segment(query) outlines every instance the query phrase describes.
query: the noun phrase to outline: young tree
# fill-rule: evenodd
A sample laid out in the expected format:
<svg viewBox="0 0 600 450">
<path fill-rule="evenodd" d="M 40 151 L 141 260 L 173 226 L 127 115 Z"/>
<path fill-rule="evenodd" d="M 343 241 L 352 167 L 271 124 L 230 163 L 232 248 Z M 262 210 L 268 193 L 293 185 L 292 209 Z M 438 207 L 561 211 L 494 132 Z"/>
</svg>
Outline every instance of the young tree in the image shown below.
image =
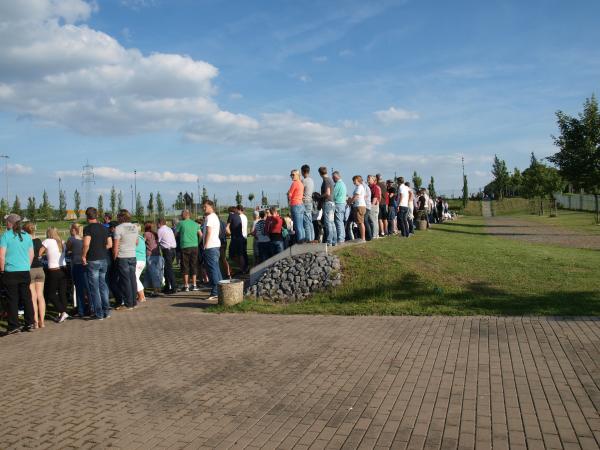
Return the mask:
<svg viewBox="0 0 600 450">
<path fill-rule="evenodd" d="M 510 176 L 509 187 L 510 192 L 512 197 L 518 196 L 522 194 L 522 188 L 523 180 L 521 172 L 518 168 L 515 167 L 512 175 Z"/>
<path fill-rule="evenodd" d="M 9 213 L 9 206 L 7 201 L 3 198 L 1 199 L 0 200 L 0 217 L 3 217 Z"/>
<path fill-rule="evenodd" d="M 45 189 L 43 192 L 42 202 L 39 207 L 39 215 L 41 219 L 46 220 L 50 220 L 52 217 L 52 207 L 49 201 L 48 195 Z"/>
<path fill-rule="evenodd" d="M 255 199 L 255 195 L 254 193 L 250 193 L 248 196 L 248 200 L 251 205 L 254 199 Z"/>
<path fill-rule="evenodd" d="M 414 171 L 413 174 L 412 180 L 414 188 L 417 192 L 422 186 L 422 178 L 418 175 L 416 171 Z"/>
<path fill-rule="evenodd" d="M 502 200 L 505 194 L 510 180 L 510 176 L 508 171 L 504 160 L 500 160 L 495 154 L 492 170 L 492 175 L 494 176 L 494 180 L 493 180 L 496 192 L 494 194 L 498 200 Z"/>
<path fill-rule="evenodd" d="M 434 177 L 432 176 L 431 175 L 429 186 L 428 184 L 428 189 L 430 198 L 434 199 L 437 197 L 435 189 L 434 181 Z"/>
<path fill-rule="evenodd" d="M 37 214 L 37 207 L 35 197 L 28 197 L 27 210 L 27 217 L 30 221 L 35 222 L 36 222 Z"/>
<path fill-rule="evenodd" d="M 117 198 L 117 194 L 114 185 L 113 185 L 111 189 L 110 196 L 110 211 L 112 216 L 114 217 L 116 216 Z"/>
<path fill-rule="evenodd" d="M 81 207 L 81 198 L 80 194 L 77 189 L 76 189 L 74 193 L 74 204 L 75 212 L 76 216 L 79 216 L 79 211 Z"/>
<path fill-rule="evenodd" d="M 207 189 L 203 186 L 202 190 L 201 203 L 203 203 L 208 200 L 209 200 L 209 195 L 208 197 Z"/>
<path fill-rule="evenodd" d="M 242 203 L 243 199 L 243 198 L 242 194 L 238 191 L 237 191 L 235 199 L 236 203 L 236 205 L 240 205 Z"/>
<path fill-rule="evenodd" d="M 548 198 L 552 198 L 554 193 L 562 190 L 564 184 L 557 169 L 549 167 L 538 161 L 533 152 L 531 154 L 530 165 L 523 173 L 523 190 L 527 198 L 534 199 L 539 199 L 539 214 L 543 216 L 544 212 L 543 201 Z"/>
<path fill-rule="evenodd" d="M 585 101 L 583 112 L 579 114 L 579 118 L 572 117 L 560 111 L 556 113 L 558 127 L 561 134 L 557 137 L 553 137 L 555 145 L 559 148 L 558 152 L 547 159 L 558 167 L 561 175 L 577 189 L 583 189 L 590 193 L 600 193 L 600 113 L 596 98 L 593 96 Z"/>
<path fill-rule="evenodd" d="M 149 195 L 149 200 L 147 206 L 147 211 L 149 216 L 152 216 L 152 219 L 154 219 L 154 194 L 151 192 Z"/>
<path fill-rule="evenodd" d="M 58 216 L 58 220 L 64 220 L 64 219 L 66 215 L 66 208 L 67 208 L 65 191 L 61 189 L 59 192 L 59 199 Z"/>
<path fill-rule="evenodd" d="M 100 193 L 97 203 L 98 217 L 102 217 L 104 213 L 104 206 L 103 202 L 104 202 L 102 193 L 101 195 Z"/>
<path fill-rule="evenodd" d="M 11 209 L 11 213 L 16 213 L 14 214 L 22 215 L 22 213 L 21 204 L 18 196 L 15 196 L 15 199 L 13 205 Z"/>
<path fill-rule="evenodd" d="M 268 199 L 263 190 L 261 193 L 261 206 L 266 207 L 264 206 L 268 206 Z"/>
<path fill-rule="evenodd" d="M 164 203 L 161 195 L 160 192 L 157 192 L 156 198 L 157 212 L 158 218 L 162 219 L 164 216 L 165 211 L 164 210 Z"/>
<path fill-rule="evenodd" d="M 467 179 L 467 175 L 463 175 L 463 181 L 462 200 L 463 206 L 466 207 L 469 197 L 468 183 Z"/>
<path fill-rule="evenodd" d="M 137 222 L 141 224 L 144 222 L 144 212 L 145 214 L 144 207 L 142 201 L 141 193 L 137 193 L 136 201 L 135 214 Z"/>
<path fill-rule="evenodd" d="M 123 196 L 123 194 L 121 190 L 118 192 L 117 201 L 117 209 L 120 210 L 124 209 Z"/>
</svg>

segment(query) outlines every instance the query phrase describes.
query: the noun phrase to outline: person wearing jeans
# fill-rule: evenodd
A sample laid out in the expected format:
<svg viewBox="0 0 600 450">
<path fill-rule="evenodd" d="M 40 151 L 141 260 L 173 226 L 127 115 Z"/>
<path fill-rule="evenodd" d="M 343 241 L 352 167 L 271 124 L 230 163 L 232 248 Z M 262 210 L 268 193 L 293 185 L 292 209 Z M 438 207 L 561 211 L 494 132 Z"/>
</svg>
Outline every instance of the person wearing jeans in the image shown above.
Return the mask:
<svg viewBox="0 0 600 450">
<path fill-rule="evenodd" d="M 90 302 L 93 310 L 95 319 L 100 320 L 110 317 L 109 293 L 109 289 L 107 281 L 107 272 L 109 269 L 109 261 L 107 257 L 107 250 L 112 247 L 112 239 L 109 235 L 107 228 L 98 222 L 96 208 L 90 207 L 86 209 L 86 217 L 88 224 L 83 231 L 83 236 L 82 263 L 85 268 Z"/>
<path fill-rule="evenodd" d="M 176 282 L 173 267 L 173 263 L 175 256 L 177 243 L 172 229 L 167 226 L 164 217 L 157 222 L 159 227 L 157 231 L 158 243 L 161 250 L 164 261 L 164 275 L 165 281 L 164 294 L 172 294 L 176 292 Z"/>
<path fill-rule="evenodd" d="M 323 217 L 326 233 L 326 243 L 330 245 L 335 245 L 337 242 L 337 235 L 334 221 L 335 209 L 335 205 L 333 201 L 334 182 L 329 176 L 327 172 L 327 168 L 323 166 L 319 168 L 319 173 L 322 179 L 321 192 L 321 198 L 323 202 Z"/>
<path fill-rule="evenodd" d="M 313 200 L 312 196 L 314 191 L 314 182 L 310 175 L 310 167 L 304 164 L 301 168 L 302 177 L 303 177 L 302 183 L 304 187 L 303 199 L 304 211 L 303 223 L 306 242 L 311 242 L 315 240 L 315 230 L 313 224 L 312 214 L 313 206 Z"/>
<path fill-rule="evenodd" d="M 115 259 L 119 276 L 119 288 L 122 298 L 117 300 L 117 304 L 124 304 L 125 308 L 130 309 L 134 308 L 137 304 L 136 253 L 136 248 L 139 242 L 137 227 L 131 223 L 131 216 L 128 210 L 124 209 L 119 211 L 117 218 L 119 224 L 115 229 L 113 249 L 113 255 Z M 122 309 L 120 305 L 117 309 Z"/>
<path fill-rule="evenodd" d="M 381 198 L 381 190 L 377 183 L 375 176 L 369 174 L 368 179 L 368 183 L 371 193 L 371 209 L 369 213 L 369 219 L 371 223 L 372 233 L 372 238 L 375 239 L 379 238 L 379 214 Z"/>
<path fill-rule="evenodd" d="M 403 177 L 398 177 L 398 199 L 399 211 L 398 220 L 401 233 L 403 237 L 409 237 L 409 233 L 408 214 L 409 208 L 408 208 L 410 196 L 409 193 L 409 188 L 405 184 Z"/>
<path fill-rule="evenodd" d="M 211 289 L 209 300 L 216 300 L 218 293 L 218 283 L 222 280 L 222 276 L 219 263 L 221 242 L 219 236 L 221 225 L 218 217 L 214 211 L 214 203 L 209 200 L 204 200 L 202 207 L 206 218 L 203 227 L 202 237 L 203 241 L 204 256 L 208 272 L 209 281 Z"/>
<path fill-rule="evenodd" d="M 332 173 L 332 178 L 335 183 L 333 194 L 333 198 L 335 205 L 334 223 L 336 231 L 337 243 L 341 244 L 345 242 L 346 235 L 345 234 L 345 226 L 344 221 L 346 212 L 347 192 L 346 184 L 342 181 L 340 172 L 336 171 Z"/>
<path fill-rule="evenodd" d="M 292 183 L 287 193 L 293 222 L 294 222 L 294 227 L 296 243 L 303 243 L 305 239 L 304 216 L 305 209 L 303 203 L 304 187 L 300 179 L 300 175 L 299 171 L 295 169 L 291 171 L 290 177 L 292 178 Z"/>
</svg>

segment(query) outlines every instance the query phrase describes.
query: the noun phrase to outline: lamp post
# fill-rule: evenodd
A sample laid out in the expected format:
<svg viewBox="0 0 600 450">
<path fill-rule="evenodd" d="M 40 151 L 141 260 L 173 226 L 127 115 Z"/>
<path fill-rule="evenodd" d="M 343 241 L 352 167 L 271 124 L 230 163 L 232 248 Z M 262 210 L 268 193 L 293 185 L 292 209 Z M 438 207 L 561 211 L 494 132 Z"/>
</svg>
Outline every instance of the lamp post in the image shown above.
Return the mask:
<svg viewBox="0 0 600 450">
<path fill-rule="evenodd" d="M 134 197 L 136 200 L 137 202 L 137 170 L 134 169 Z"/>
</svg>

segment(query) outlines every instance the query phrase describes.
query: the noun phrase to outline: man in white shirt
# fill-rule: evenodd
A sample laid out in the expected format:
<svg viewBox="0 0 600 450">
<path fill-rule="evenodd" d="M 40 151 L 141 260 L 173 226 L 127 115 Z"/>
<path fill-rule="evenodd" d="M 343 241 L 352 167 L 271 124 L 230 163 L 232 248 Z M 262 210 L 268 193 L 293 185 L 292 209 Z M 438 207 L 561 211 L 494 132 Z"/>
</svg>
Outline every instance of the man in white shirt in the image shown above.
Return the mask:
<svg viewBox="0 0 600 450">
<path fill-rule="evenodd" d="M 409 237 L 409 225 L 408 220 L 409 202 L 410 198 L 409 189 L 405 184 L 403 177 L 399 177 L 397 181 L 398 181 L 398 186 L 399 204 L 398 210 L 399 212 L 398 219 L 401 235 L 405 237 Z"/>
<path fill-rule="evenodd" d="M 214 210 L 214 202 L 207 200 L 203 202 L 202 207 L 205 214 L 205 218 L 203 228 L 203 244 L 205 261 L 208 271 L 209 280 L 211 287 L 211 291 L 209 300 L 213 300 L 217 299 L 218 291 L 218 282 L 222 280 L 222 275 L 220 269 L 219 263 L 221 242 L 219 238 L 220 226 L 220 222 L 218 217 Z"/>
<path fill-rule="evenodd" d="M 165 287 L 163 292 L 166 294 L 172 294 L 176 293 L 176 281 L 173 269 L 173 263 L 177 246 L 175 237 L 172 229 L 166 225 L 166 220 L 163 218 L 158 221 L 159 227 L 157 231 L 158 240 L 158 244 L 161 250 L 164 260 L 164 269 Z"/>
</svg>

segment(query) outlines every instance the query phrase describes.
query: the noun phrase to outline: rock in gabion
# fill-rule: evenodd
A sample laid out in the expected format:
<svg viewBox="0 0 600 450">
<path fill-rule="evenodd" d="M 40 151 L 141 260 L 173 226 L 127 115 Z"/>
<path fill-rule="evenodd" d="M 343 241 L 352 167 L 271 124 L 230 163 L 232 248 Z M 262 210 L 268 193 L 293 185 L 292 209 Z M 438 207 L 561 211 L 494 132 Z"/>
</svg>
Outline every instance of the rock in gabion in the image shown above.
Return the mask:
<svg viewBox="0 0 600 450">
<path fill-rule="evenodd" d="M 341 285 L 341 265 L 338 257 L 322 253 L 312 254 L 308 253 L 283 259 L 277 262 L 266 270 L 259 280 L 248 288 L 246 294 L 250 296 L 262 298 L 268 300 L 284 302 L 295 302 L 308 298 L 312 293 Z"/>
</svg>

